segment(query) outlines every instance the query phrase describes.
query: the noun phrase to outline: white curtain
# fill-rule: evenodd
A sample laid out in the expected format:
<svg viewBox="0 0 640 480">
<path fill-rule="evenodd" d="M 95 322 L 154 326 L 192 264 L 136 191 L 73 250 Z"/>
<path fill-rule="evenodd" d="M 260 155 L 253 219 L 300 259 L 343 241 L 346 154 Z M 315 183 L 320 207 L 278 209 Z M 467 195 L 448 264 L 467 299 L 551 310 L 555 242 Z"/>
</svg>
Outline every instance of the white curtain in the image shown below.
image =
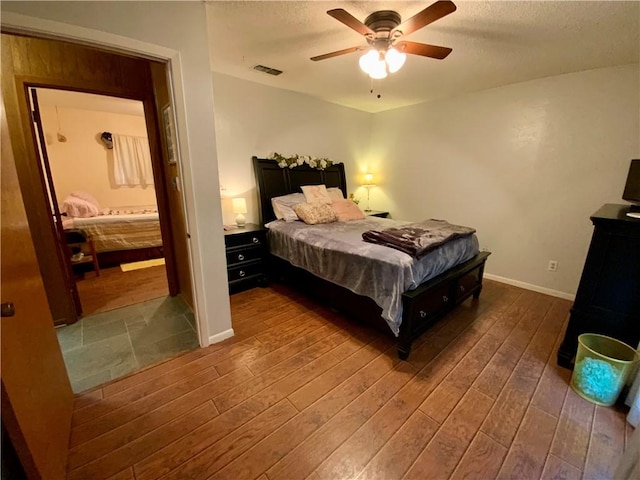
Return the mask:
<svg viewBox="0 0 640 480">
<path fill-rule="evenodd" d="M 113 134 L 114 172 L 114 180 L 116 185 L 129 186 L 141 185 L 142 186 L 153 185 L 153 177 L 148 139 L 144 137 L 121 135 Z"/>
</svg>

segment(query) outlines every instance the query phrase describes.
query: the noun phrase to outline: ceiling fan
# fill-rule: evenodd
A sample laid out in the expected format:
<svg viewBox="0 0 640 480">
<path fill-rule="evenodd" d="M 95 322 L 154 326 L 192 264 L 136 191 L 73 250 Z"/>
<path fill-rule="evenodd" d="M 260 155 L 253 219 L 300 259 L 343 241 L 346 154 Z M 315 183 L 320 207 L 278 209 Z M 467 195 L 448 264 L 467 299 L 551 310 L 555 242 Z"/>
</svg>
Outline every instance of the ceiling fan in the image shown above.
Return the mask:
<svg viewBox="0 0 640 480">
<path fill-rule="evenodd" d="M 434 3 L 401 24 L 401 17 L 397 12 L 389 10 L 378 11 L 369 15 L 363 23 L 343 9 L 332 9 L 326 13 L 364 36 L 369 46 L 357 46 L 313 57 L 310 60 L 317 61 L 359 51 L 368 50 L 360 59 L 360 67 L 372 78 L 376 79 L 385 78 L 388 72 L 393 73 L 400 69 L 406 59 L 406 54 L 413 54 L 438 59 L 443 59 L 451 53 L 452 49 L 444 47 L 402 40 L 401 37 L 408 35 L 421 28 L 440 19 L 456 10 L 455 4 L 448 0 L 442 0 Z"/>
</svg>

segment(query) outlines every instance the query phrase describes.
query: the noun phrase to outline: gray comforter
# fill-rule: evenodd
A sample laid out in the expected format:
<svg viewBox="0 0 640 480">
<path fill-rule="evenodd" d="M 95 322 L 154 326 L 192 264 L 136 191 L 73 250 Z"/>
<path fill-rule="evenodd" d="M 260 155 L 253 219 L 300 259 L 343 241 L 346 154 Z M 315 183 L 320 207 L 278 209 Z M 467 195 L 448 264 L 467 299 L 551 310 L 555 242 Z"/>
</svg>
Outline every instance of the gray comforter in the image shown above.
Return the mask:
<svg viewBox="0 0 640 480">
<path fill-rule="evenodd" d="M 415 288 L 427 280 L 473 257 L 479 250 L 477 237 L 473 235 L 455 239 L 448 242 L 418 259 L 400 251 L 387 247 L 364 242 L 361 235 L 366 231 L 398 228 L 411 223 L 368 216 L 365 220 L 315 225 L 308 225 L 300 221 L 290 222 L 279 220 L 267 224 L 270 249 L 271 253 L 322 278 L 344 287 L 358 294 L 370 297 L 382 308 L 382 316 L 397 337 L 402 317 L 402 293 Z"/>
</svg>

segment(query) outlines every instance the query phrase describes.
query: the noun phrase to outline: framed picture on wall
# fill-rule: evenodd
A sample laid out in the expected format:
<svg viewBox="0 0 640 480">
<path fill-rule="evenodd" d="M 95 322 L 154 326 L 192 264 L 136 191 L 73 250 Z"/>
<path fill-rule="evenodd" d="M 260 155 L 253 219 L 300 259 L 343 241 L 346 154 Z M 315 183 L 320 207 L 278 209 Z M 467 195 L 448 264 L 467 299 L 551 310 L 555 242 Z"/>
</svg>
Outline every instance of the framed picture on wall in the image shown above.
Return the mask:
<svg viewBox="0 0 640 480">
<path fill-rule="evenodd" d="M 175 140 L 175 129 L 171 107 L 170 104 L 163 109 L 162 114 L 165 133 L 167 143 L 168 161 L 169 164 L 177 164 L 177 152 Z"/>
</svg>

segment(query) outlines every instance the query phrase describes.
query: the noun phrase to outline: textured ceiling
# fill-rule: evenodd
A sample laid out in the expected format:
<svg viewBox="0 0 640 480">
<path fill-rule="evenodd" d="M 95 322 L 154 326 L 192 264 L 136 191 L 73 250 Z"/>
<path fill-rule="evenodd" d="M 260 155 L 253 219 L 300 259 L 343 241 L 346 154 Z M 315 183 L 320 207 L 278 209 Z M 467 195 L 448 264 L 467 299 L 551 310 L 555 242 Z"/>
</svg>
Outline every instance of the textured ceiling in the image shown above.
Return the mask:
<svg viewBox="0 0 640 480">
<path fill-rule="evenodd" d="M 327 9 L 343 8 L 361 21 L 375 10 L 394 9 L 406 20 L 432 3 L 396 1 L 376 2 L 276 1 L 206 1 L 212 70 L 218 72 L 278 88 L 304 93 L 323 100 L 369 112 L 376 112 L 538 78 L 591 69 L 640 62 L 640 1 L 585 1 L 455 1 L 457 11 L 407 36 L 407 40 L 450 47 L 454 50 L 444 61 L 410 55 L 400 71 L 374 83 L 374 94 L 370 93 L 372 82 L 358 67 L 358 52 L 317 62 L 309 61 L 310 57 L 350 47 L 367 45 L 362 36 L 326 14 Z M 283 70 L 283 74 L 275 77 L 253 70 L 256 63 Z"/>
</svg>

